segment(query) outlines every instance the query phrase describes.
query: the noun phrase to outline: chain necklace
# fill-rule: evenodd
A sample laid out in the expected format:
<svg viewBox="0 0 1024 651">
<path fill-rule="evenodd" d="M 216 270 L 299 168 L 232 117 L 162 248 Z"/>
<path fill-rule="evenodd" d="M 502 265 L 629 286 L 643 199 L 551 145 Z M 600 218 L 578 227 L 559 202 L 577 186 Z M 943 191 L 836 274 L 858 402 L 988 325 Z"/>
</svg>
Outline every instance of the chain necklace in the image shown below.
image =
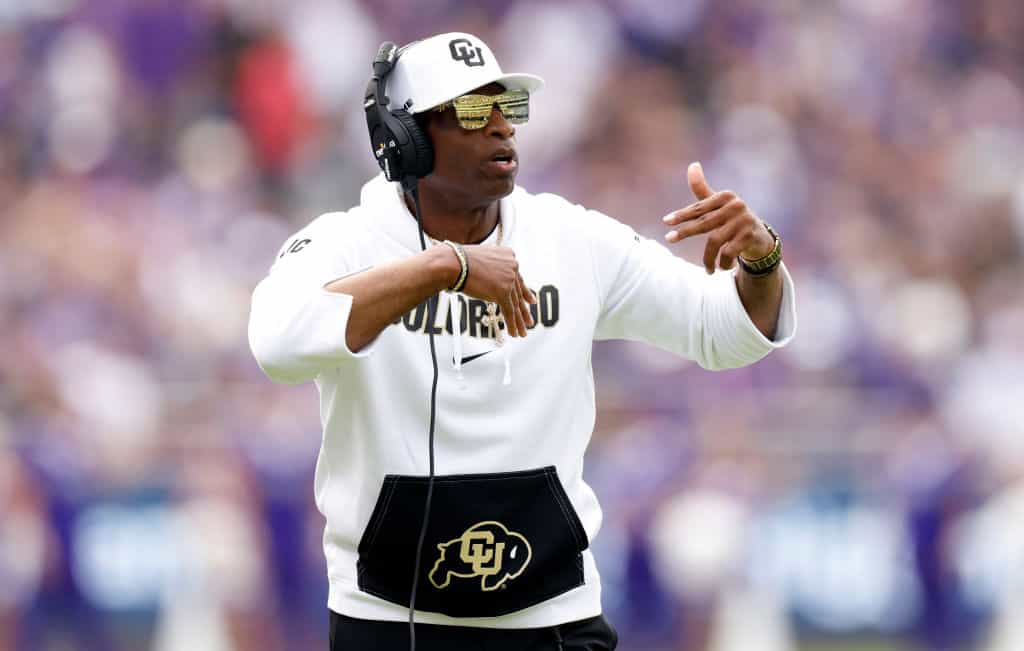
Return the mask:
<svg viewBox="0 0 1024 651">
<path fill-rule="evenodd" d="M 502 346 L 505 342 L 504 333 L 500 327 L 500 323 L 504 320 L 503 316 L 497 313 L 498 305 L 494 302 L 486 302 L 486 315 L 482 317 L 481 322 L 488 330 L 489 336 L 493 338 L 498 346 Z M 497 233 L 495 246 L 501 246 L 503 239 L 503 221 L 499 216 L 496 227 Z M 428 237 L 435 246 L 443 243 L 428 235 Z"/>
</svg>

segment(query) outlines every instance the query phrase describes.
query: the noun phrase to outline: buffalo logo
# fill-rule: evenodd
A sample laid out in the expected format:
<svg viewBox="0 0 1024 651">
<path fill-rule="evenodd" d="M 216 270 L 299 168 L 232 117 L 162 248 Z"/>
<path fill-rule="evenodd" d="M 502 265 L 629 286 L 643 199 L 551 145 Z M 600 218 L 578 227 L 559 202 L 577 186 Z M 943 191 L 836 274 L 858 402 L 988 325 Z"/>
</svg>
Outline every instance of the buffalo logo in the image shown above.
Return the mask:
<svg viewBox="0 0 1024 651">
<path fill-rule="evenodd" d="M 483 66 L 485 62 L 482 55 L 482 50 L 479 46 L 474 48 L 472 42 L 464 38 L 450 40 L 449 47 L 452 58 L 456 61 L 463 61 L 468 67 Z"/>
<path fill-rule="evenodd" d="M 510 531 L 498 521 L 484 521 L 471 526 L 458 538 L 437 545 L 440 555 L 429 574 L 429 580 L 437 589 L 444 589 L 450 584 L 452 577 L 469 578 L 480 577 L 482 591 L 492 591 L 501 587 L 508 580 L 517 578 L 525 569 L 531 560 L 532 552 L 529 542 L 521 534 Z"/>
</svg>

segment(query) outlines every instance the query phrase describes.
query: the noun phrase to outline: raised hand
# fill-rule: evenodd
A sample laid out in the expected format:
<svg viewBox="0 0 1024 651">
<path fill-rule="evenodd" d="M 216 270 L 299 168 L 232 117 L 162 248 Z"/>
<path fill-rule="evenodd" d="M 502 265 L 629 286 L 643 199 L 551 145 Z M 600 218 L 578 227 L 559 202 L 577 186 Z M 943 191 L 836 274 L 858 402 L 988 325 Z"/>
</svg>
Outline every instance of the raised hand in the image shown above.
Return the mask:
<svg viewBox="0 0 1024 651">
<path fill-rule="evenodd" d="M 689 165 L 687 172 L 688 183 L 697 201 L 662 218 L 665 224 L 679 227 L 666 232 L 665 239 L 672 244 L 695 235 L 708 233 L 702 262 L 708 274 L 712 274 L 717 266 L 722 269 L 731 269 L 738 255 L 747 260 L 755 260 L 769 254 L 774 249 L 774 239 L 757 216 L 749 209 L 743 200 L 731 191 L 714 192 L 707 183 L 700 162 L 694 162 Z"/>
<path fill-rule="evenodd" d="M 469 263 L 469 274 L 462 292 L 470 296 L 489 302 L 497 303 L 505 320 L 507 330 L 510 336 L 526 337 L 528 326 L 532 326 L 534 322 L 528 305 L 537 303 L 537 299 L 527 287 L 520 273 L 513 249 L 508 247 L 485 245 L 465 245 L 464 249 Z"/>
</svg>

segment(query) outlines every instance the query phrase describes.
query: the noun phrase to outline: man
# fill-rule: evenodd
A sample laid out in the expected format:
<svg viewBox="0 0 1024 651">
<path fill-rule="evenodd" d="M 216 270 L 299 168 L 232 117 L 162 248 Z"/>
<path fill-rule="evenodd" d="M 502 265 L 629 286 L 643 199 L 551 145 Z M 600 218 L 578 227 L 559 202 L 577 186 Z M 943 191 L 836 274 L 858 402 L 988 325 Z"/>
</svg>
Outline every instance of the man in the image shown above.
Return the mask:
<svg viewBox="0 0 1024 651">
<path fill-rule="evenodd" d="M 590 356 L 593 339 L 641 339 L 714 370 L 750 364 L 789 341 L 795 326 L 792 283 L 781 263 L 779 239 L 731 192 L 713 192 L 697 164 L 688 169 L 689 184 L 698 201 L 665 217 L 669 243 L 706 233 L 705 272 L 611 218 L 550 195 L 532 195 L 516 185 L 515 126 L 528 118 L 528 95 L 543 83 L 537 76 L 503 74 L 489 48 L 474 35 L 455 33 L 436 36 L 405 47 L 386 80 L 391 109 L 407 108 L 433 147 L 432 171 L 418 181 L 419 211 L 428 240 L 421 251 L 413 198 L 381 175 L 365 185 L 357 208 L 323 215 L 288 240 L 253 296 L 249 335 L 254 356 L 271 379 L 283 382 L 317 381 L 324 435 L 315 478 L 316 505 L 325 514 L 332 649 L 406 649 L 413 633 L 420 651 L 462 649 L 615 649 L 616 633 L 601 615 L 599 575 L 588 547 L 602 521 L 597 498 L 582 478 L 583 458 L 596 417 Z M 438 335 L 436 397 L 432 397 L 434 335 Z M 414 600 L 416 627 L 404 625 Z"/>
</svg>

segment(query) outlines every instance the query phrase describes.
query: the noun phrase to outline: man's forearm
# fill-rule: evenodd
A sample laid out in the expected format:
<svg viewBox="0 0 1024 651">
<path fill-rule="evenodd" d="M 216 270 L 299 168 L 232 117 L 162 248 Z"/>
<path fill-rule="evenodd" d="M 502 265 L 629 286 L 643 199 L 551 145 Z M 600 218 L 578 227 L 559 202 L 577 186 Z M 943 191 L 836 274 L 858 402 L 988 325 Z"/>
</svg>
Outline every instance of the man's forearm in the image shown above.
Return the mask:
<svg viewBox="0 0 1024 651">
<path fill-rule="evenodd" d="M 403 260 L 391 263 L 333 281 L 325 286 L 326 291 L 351 295 L 353 299 L 346 330 L 346 344 L 351 351 L 357 352 L 376 338 L 386 327 L 431 296 L 454 284 L 460 270 L 459 261 L 448 247 L 434 247 Z"/>
<path fill-rule="evenodd" d="M 754 276 L 745 272 L 740 268 L 736 275 L 736 281 L 742 304 L 752 321 L 761 333 L 770 340 L 774 340 L 777 328 L 782 299 L 783 283 L 781 268 L 777 268 L 771 273 L 765 276 Z"/>
</svg>

